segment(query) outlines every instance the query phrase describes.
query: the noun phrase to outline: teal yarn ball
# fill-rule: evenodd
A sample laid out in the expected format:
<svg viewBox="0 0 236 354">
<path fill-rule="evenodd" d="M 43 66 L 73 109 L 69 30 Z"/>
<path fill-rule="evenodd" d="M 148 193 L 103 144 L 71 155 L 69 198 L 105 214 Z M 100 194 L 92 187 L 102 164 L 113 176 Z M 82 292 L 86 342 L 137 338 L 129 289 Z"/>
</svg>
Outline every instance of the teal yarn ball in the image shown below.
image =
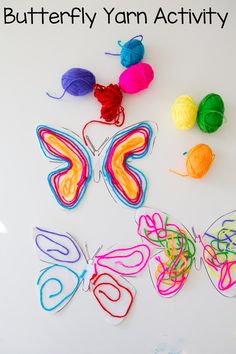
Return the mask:
<svg viewBox="0 0 236 354">
<path fill-rule="evenodd" d="M 123 45 L 122 46 L 121 41 L 118 41 L 119 46 L 123 49 L 121 49 L 120 58 L 121 63 L 124 67 L 128 67 L 130 66 L 138 63 L 143 59 L 144 55 L 144 46 L 142 42 L 144 36 L 140 35 L 133 38 L 128 41 Z"/>
<path fill-rule="evenodd" d="M 209 94 L 203 98 L 199 105 L 197 119 L 197 123 L 201 131 L 205 132 L 206 133 L 212 133 L 216 131 L 222 126 L 224 117 L 224 111 L 225 109 L 223 100 L 220 95 L 213 93 Z"/>
</svg>

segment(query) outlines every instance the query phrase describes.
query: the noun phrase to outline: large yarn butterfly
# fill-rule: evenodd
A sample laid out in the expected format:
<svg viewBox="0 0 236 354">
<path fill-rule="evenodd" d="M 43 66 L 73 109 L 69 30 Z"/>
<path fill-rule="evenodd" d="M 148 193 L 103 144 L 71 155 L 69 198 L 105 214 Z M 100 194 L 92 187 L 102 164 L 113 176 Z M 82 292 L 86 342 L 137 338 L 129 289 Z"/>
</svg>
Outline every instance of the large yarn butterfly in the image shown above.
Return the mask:
<svg viewBox="0 0 236 354">
<path fill-rule="evenodd" d="M 144 243 L 149 245 L 154 253 L 151 257 L 149 263 L 150 274 L 154 285 L 159 294 L 166 297 L 172 296 L 179 292 L 185 283 L 193 263 L 195 263 L 196 269 L 200 269 L 203 263 L 212 283 L 221 294 L 227 297 L 231 297 L 236 296 L 236 211 L 231 212 L 220 217 L 206 230 L 202 236 L 196 236 L 193 228 L 193 234 L 188 231 L 186 227 L 168 215 L 160 211 L 147 208 L 140 208 L 136 214 L 136 221 L 138 225 L 138 234 L 141 236 Z"/>
<path fill-rule="evenodd" d="M 87 149 L 80 138 L 65 131 L 61 131 L 44 125 L 37 126 L 37 136 L 42 150 L 46 157 L 52 161 L 63 163 L 63 167 L 57 169 L 48 175 L 48 182 L 53 193 L 60 205 L 69 209 L 76 207 L 82 198 L 92 177 L 92 169 L 95 182 L 99 182 L 101 173 L 110 193 L 116 201 L 120 202 L 128 207 L 135 208 L 141 207 L 145 199 L 147 185 L 147 181 L 144 174 L 130 164 L 130 160 L 140 159 L 151 152 L 155 139 L 157 130 L 156 124 L 152 122 L 141 122 L 125 129 L 114 135 L 109 141 L 107 138 L 97 151 L 87 137 L 89 144 Z M 92 158 L 94 162 L 92 165 Z"/>
<path fill-rule="evenodd" d="M 37 283 L 39 287 L 40 299 L 41 306 L 45 311 L 52 312 L 57 312 L 67 305 L 82 284 L 83 290 L 91 292 L 94 296 L 107 318 L 114 324 L 121 322 L 128 314 L 132 306 L 136 292 L 134 287 L 124 278 L 137 276 L 145 268 L 150 256 L 150 248 L 146 245 L 140 244 L 126 248 L 112 248 L 101 254 L 101 246 L 94 256 L 90 257 L 86 244 L 87 258 L 71 235 L 52 232 L 39 228 L 35 228 L 34 235 L 35 246 L 40 260 L 49 264 L 45 268 L 41 270 Z"/>
</svg>

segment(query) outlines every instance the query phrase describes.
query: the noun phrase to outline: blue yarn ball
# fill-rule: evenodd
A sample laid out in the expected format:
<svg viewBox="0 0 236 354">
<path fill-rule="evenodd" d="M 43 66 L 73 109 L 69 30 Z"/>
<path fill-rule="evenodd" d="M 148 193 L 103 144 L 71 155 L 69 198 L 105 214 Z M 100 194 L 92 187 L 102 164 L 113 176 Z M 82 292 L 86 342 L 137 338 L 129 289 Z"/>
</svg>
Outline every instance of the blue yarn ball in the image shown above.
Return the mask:
<svg viewBox="0 0 236 354">
<path fill-rule="evenodd" d="M 96 79 L 92 72 L 88 70 L 80 68 L 72 68 L 65 72 L 62 76 L 61 81 L 64 91 L 74 96 L 83 96 L 93 91 L 93 87 L 96 82 Z"/>
<path fill-rule="evenodd" d="M 144 45 L 143 45 L 141 40 L 135 39 L 131 39 L 122 46 L 119 42 L 119 44 L 122 48 L 120 55 L 121 57 L 121 64 L 126 67 L 139 63 L 143 58 L 144 56 Z"/>
</svg>

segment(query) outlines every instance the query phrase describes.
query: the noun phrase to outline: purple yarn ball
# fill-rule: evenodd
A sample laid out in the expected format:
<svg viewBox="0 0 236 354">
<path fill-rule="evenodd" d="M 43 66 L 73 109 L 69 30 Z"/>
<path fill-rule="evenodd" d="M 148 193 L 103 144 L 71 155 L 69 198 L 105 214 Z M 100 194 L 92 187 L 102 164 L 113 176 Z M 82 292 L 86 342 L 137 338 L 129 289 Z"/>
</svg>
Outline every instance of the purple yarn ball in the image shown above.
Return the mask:
<svg viewBox="0 0 236 354">
<path fill-rule="evenodd" d="M 62 75 L 61 81 L 64 91 L 74 96 L 83 96 L 93 91 L 93 87 L 96 82 L 96 79 L 92 72 L 88 70 L 80 68 L 71 68 Z"/>
</svg>

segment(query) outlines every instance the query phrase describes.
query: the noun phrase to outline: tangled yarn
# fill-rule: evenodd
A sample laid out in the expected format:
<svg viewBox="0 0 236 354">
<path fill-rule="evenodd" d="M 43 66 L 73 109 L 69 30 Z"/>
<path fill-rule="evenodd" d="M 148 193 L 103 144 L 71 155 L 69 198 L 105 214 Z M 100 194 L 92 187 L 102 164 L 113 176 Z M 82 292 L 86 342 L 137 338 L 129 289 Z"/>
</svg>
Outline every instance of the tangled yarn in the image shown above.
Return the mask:
<svg viewBox="0 0 236 354">
<path fill-rule="evenodd" d="M 197 118 L 197 123 L 201 131 L 208 133 L 212 133 L 216 131 L 220 128 L 223 123 L 224 113 L 224 103 L 220 95 L 213 93 L 211 93 L 206 96 L 203 99 L 200 103 Z"/>
<path fill-rule="evenodd" d="M 82 131 L 83 140 L 87 146 L 87 142 L 85 132 L 86 128 L 92 123 L 101 123 L 101 124 L 121 126 L 123 125 L 125 119 L 125 115 L 123 106 L 121 105 L 123 97 L 122 92 L 120 88 L 117 84 L 109 84 L 108 86 L 104 86 L 97 83 L 94 87 L 94 95 L 102 105 L 100 112 L 100 118 L 105 120 L 104 121 L 98 120 L 92 120 L 85 124 Z"/>
<path fill-rule="evenodd" d="M 106 122 L 116 124 L 114 125 L 121 126 L 123 123 L 125 118 L 124 109 L 121 104 L 122 103 L 123 95 L 120 88 L 117 84 L 109 84 L 108 86 L 104 86 L 97 83 L 94 87 L 94 95 L 97 99 L 102 105 L 100 112 L 100 118 L 104 119 Z"/>
</svg>

